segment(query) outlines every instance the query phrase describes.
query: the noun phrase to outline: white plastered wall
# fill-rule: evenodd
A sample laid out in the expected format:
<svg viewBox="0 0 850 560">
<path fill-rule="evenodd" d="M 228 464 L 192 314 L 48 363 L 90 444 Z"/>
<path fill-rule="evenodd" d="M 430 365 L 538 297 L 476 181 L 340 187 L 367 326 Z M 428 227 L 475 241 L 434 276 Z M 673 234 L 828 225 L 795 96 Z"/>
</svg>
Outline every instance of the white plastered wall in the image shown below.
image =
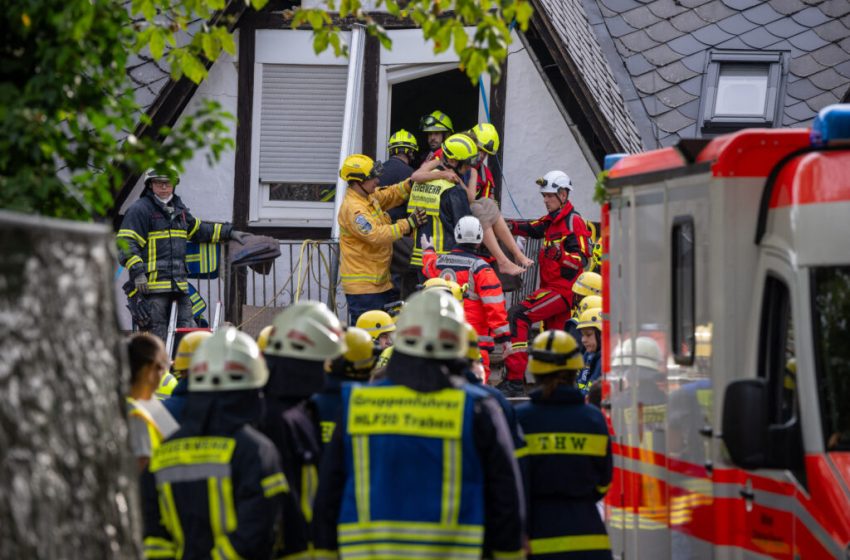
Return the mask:
<svg viewBox="0 0 850 560">
<path fill-rule="evenodd" d="M 600 220 L 600 208 L 593 200 L 595 175 L 523 44 L 515 34 L 508 60 L 504 150 L 504 176 L 502 198 L 502 210 L 505 217 L 531 219 L 541 217 L 546 212 L 534 180 L 553 169 L 563 170 L 571 177 L 574 187 L 571 199 L 576 208 L 584 218 L 596 221 Z M 491 169 L 498 169 L 491 163 Z"/>
</svg>

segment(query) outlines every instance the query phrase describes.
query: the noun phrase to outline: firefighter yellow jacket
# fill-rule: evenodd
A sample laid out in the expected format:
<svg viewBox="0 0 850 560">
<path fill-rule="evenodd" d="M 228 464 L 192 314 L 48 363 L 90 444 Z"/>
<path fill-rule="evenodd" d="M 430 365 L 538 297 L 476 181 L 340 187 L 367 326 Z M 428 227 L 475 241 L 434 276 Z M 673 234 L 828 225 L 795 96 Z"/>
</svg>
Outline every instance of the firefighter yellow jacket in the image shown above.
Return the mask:
<svg viewBox="0 0 850 560">
<path fill-rule="evenodd" d="M 340 273 L 344 292 L 350 294 L 360 294 L 381 293 L 391 289 L 390 272 L 390 263 L 392 256 L 392 244 L 410 231 L 410 226 L 406 219 L 393 223 L 385 210 L 401 205 L 408 199 L 411 189 L 411 181 L 407 180 L 402 182 L 376 191 L 367 198 L 348 188 L 339 212 L 341 264 Z"/>
</svg>

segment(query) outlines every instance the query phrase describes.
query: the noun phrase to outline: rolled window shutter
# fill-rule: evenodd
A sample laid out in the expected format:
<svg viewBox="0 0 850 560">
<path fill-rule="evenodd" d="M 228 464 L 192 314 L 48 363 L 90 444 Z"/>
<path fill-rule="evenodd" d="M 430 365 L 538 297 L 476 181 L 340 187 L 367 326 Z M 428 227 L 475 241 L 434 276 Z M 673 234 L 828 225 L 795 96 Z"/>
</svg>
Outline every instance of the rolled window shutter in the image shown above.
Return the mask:
<svg viewBox="0 0 850 560">
<path fill-rule="evenodd" d="M 345 104 L 347 66 L 322 66 L 263 64 L 260 125 L 260 183 L 334 183 L 337 177 Z"/>
</svg>

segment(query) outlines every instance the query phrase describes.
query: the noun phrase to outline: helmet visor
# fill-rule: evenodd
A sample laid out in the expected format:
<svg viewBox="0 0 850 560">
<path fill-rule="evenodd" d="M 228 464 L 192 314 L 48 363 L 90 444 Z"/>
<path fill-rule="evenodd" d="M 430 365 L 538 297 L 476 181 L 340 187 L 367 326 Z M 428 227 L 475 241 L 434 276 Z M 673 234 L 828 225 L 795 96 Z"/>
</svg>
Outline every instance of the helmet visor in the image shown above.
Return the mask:
<svg viewBox="0 0 850 560">
<path fill-rule="evenodd" d="M 372 169 L 366 178 L 367 180 L 372 179 L 379 178 L 383 172 L 383 166 L 381 161 L 376 160 L 373 165 Z"/>
</svg>

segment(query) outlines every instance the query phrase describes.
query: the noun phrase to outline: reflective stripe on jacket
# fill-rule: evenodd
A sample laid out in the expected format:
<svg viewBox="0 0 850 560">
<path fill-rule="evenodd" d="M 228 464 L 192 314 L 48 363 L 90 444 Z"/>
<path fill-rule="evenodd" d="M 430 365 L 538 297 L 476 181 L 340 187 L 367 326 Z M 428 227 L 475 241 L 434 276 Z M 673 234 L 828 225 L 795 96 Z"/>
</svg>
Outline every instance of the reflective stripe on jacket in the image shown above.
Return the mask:
<svg viewBox="0 0 850 560">
<path fill-rule="evenodd" d="M 449 181 L 441 180 L 434 180 L 424 183 L 417 183 L 413 185 L 408 206 L 408 212 L 412 212 L 417 209 L 423 209 L 429 218 L 424 225 L 414 230 L 413 235 L 414 245 L 410 262 L 411 266 L 418 268 L 422 266 L 422 249 L 420 245 L 420 239 L 423 232 L 432 239 L 433 246 L 437 254 L 444 254 L 450 251 L 454 246 L 454 228 L 460 218 L 472 214 L 465 189 Z"/>
<path fill-rule="evenodd" d="M 340 228 L 340 275 L 344 292 L 350 294 L 364 294 L 385 292 L 393 287 L 390 278 L 390 262 L 392 258 L 392 243 L 411 231 L 410 226 L 406 219 L 393 223 L 384 210 L 401 205 L 410 196 L 411 181 L 404 181 L 395 185 L 375 191 L 371 196 L 365 197 L 349 188 L 339 210 L 338 221 Z"/>
<path fill-rule="evenodd" d="M 562 559 L 611 559 L 609 539 L 605 527 L 596 507 L 596 502 L 604 496 L 611 482 L 613 470 L 611 443 L 605 418 L 599 410 L 585 403 L 582 393 L 575 387 L 560 386 L 551 397 L 544 399 L 540 390 L 531 393 L 531 402 L 517 407 L 517 418 L 524 434 L 527 446 L 519 451 L 526 480 L 526 493 L 529 505 L 528 530 L 531 558 Z"/>
<path fill-rule="evenodd" d="M 512 221 L 508 222 L 512 234 L 543 239 L 538 259 L 540 274 L 540 287 L 557 291 L 569 302 L 573 300 L 572 285 L 583 271 L 591 256 L 590 232 L 581 216 L 574 208 L 571 202 L 567 202 L 561 209 L 537 220 L 527 221 Z"/>
<path fill-rule="evenodd" d="M 186 254 L 186 241 L 216 243 L 230 239 L 231 225 L 205 222 L 193 217 L 180 198 L 175 195 L 168 206 L 158 201 L 150 189 L 145 189 L 140 198 L 127 210 L 117 236 L 127 245 L 120 250 L 120 262 L 129 272 L 131 281 L 143 273 L 147 275 L 149 291 L 153 293 L 163 293 L 177 291 L 188 293 Z"/>
<path fill-rule="evenodd" d="M 505 298 L 500 281 L 490 264 L 474 253 L 456 247 L 450 253 L 438 256 L 433 249 L 426 250 L 423 255 L 423 273 L 427 278 L 440 277 L 451 279 L 461 285 L 468 284 L 464 300 L 464 308 L 466 319 L 476 330 L 478 334 L 491 339 L 479 340 L 483 348 L 493 347 L 493 343 L 502 343 L 510 339 L 510 328 L 507 317 Z"/>
</svg>

